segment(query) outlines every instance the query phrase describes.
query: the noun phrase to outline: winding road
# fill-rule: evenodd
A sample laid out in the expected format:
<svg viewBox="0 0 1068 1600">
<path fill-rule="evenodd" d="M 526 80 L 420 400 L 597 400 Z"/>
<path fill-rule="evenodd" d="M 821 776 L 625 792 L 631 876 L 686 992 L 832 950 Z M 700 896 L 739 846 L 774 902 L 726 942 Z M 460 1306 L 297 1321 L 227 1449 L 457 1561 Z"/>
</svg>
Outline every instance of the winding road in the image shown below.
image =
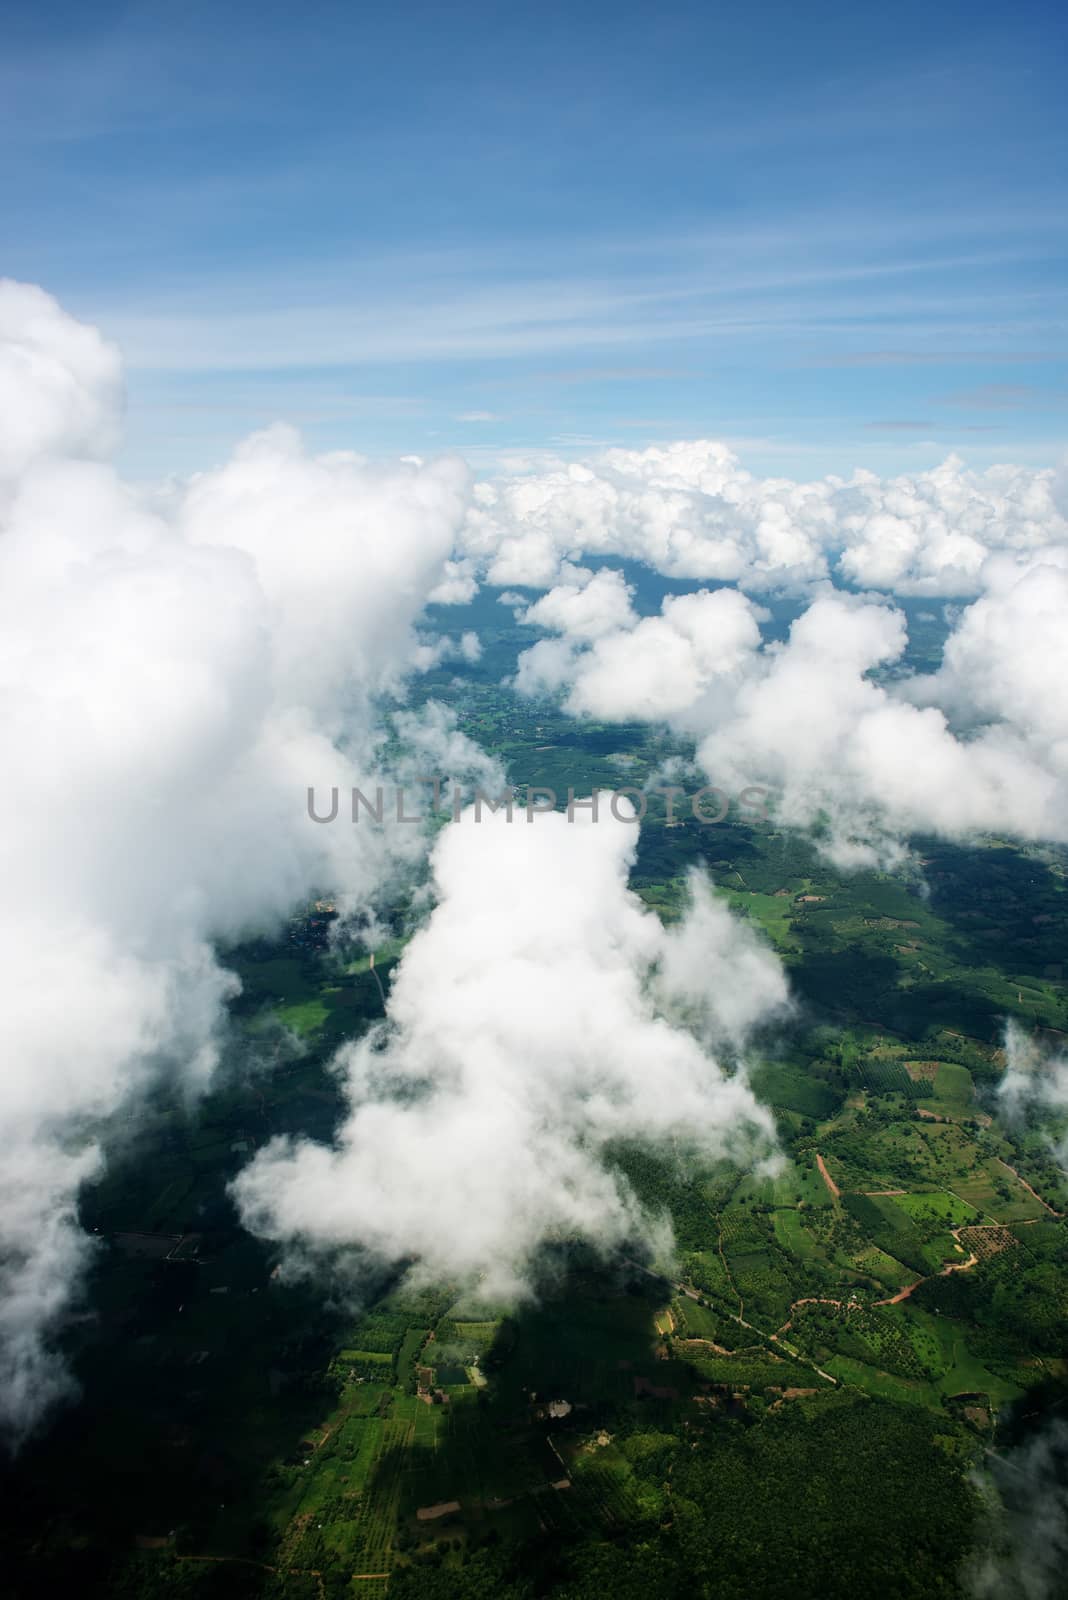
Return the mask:
<svg viewBox="0 0 1068 1600">
<path fill-rule="evenodd" d="M 819 1367 L 780 1338 L 778 1333 L 768 1333 L 749 1322 L 742 1316 L 731 1312 L 721 1311 L 717 1307 L 717 1312 L 757 1335 L 760 1342 L 768 1341 L 780 1344 L 792 1360 L 816 1372 L 821 1378 L 837 1387 L 840 1381 Z M 646 1275 L 671 1286 L 679 1293 L 698 1303 L 703 1299 L 698 1291 L 682 1283 L 669 1279 L 665 1275 L 630 1258 L 623 1258 L 627 1264 Z"/>
</svg>

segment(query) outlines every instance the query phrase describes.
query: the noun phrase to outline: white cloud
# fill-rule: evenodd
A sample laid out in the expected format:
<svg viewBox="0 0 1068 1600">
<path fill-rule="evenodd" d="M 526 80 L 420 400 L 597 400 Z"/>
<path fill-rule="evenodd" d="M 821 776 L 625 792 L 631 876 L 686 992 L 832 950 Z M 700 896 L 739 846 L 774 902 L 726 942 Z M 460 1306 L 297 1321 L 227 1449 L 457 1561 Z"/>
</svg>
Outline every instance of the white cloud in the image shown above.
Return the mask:
<svg viewBox="0 0 1068 1600">
<path fill-rule="evenodd" d="M 427 597 L 429 603 L 447 605 L 460 605 L 468 603 L 478 591 L 478 583 L 473 571 L 473 563 L 468 560 L 449 560 L 444 565 L 442 578 L 430 591 Z"/>
<path fill-rule="evenodd" d="M 80 1181 L 99 1164 L 110 1117 L 160 1071 L 193 1090 L 206 1083 L 215 1061 L 215 1033 L 232 981 L 216 962 L 211 941 L 270 925 L 321 886 L 335 887 L 343 907 L 365 905 L 423 846 L 420 830 L 315 826 L 304 813 L 307 786 L 368 785 L 379 745 L 373 699 L 403 681 L 415 642 L 412 625 L 446 568 L 465 506 L 466 470 L 455 462 L 375 468 L 350 455 L 310 458 L 290 429 L 273 429 L 246 442 L 228 463 L 150 508 L 101 463 L 77 458 L 104 446 L 113 424 L 119 372 L 111 350 L 37 292 L 6 286 L 0 300 L 0 390 L 8 464 L 22 468 L 0 512 L 0 740 L 7 778 L 0 794 L 0 950 L 8 996 L 0 1016 L 0 1129 L 0 1413 L 15 1432 L 26 1429 L 66 1381 L 47 1344 L 86 1255 L 73 1210 Z M 466 637 L 456 648 L 470 660 L 478 642 Z"/>
<path fill-rule="evenodd" d="M 629 630 L 621 629 L 598 638 L 582 659 L 566 704 L 572 711 L 610 720 L 677 718 L 688 725 L 710 696 L 717 698 L 759 644 L 761 634 L 752 602 L 736 590 L 726 589 L 667 598 L 659 616 L 642 618 Z"/>
<path fill-rule="evenodd" d="M 613 630 L 632 626 L 638 620 L 630 604 L 632 591 L 619 572 L 607 569 L 592 575 L 587 569 L 573 569 L 565 566 L 562 575 L 566 581 L 555 587 L 526 609 L 519 621 L 566 634 L 577 640 L 593 640 Z"/>
<path fill-rule="evenodd" d="M 398 633 L 420 612 L 429 591 L 442 581 L 465 503 L 468 471 L 455 457 L 424 465 L 417 457 L 386 466 L 374 465 L 347 451 L 316 458 L 305 455 L 298 433 L 280 424 L 248 439 L 222 469 L 194 478 L 181 506 L 180 525 L 189 542 L 237 548 L 251 554 L 270 606 L 277 670 L 284 676 L 286 696 L 319 706 L 334 705 L 342 682 L 359 685 L 368 693 L 391 686 L 404 655 L 397 652 Z"/>
<path fill-rule="evenodd" d="M 520 692 L 533 696 L 567 687 L 566 708 L 576 715 L 586 714 L 607 720 L 672 719 L 682 725 L 697 717 L 704 698 L 737 673 L 760 643 L 760 609 L 735 589 L 704 590 L 663 600 L 659 616 L 639 618 L 630 605 L 632 592 L 620 572 L 608 568 L 597 572 L 565 565 L 562 582 L 517 616 L 521 622 L 550 629 L 563 637 L 539 641 L 519 655 L 516 682 Z"/>
<path fill-rule="evenodd" d="M 122 394 L 121 361 L 117 349 L 95 330 L 68 316 L 51 296 L 35 286 L 0 278 L 0 483 L 19 474 L 33 459 L 51 454 L 97 456 L 107 454 L 117 441 Z"/>
<path fill-rule="evenodd" d="M 964 596 L 979 594 L 983 586 L 984 565 L 991 554 L 1003 550 L 1032 550 L 1064 538 L 1068 530 L 1056 507 L 1051 491 L 1052 472 L 998 465 L 981 474 L 969 473 L 960 457 L 950 456 L 939 468 L 911 477 L 882 480 L 861 472 L 834 497 L 844 548 L 838 565 L 842 578 L 859 586 L 884 589 L 902 594 Z"/>
<path fill-rule="evenodd" d="M 1055 1159 L 1063 1170 L 1068 1172 L 1068 1082 L 1068 1057 L 1062 1052 L 1052 1051 L 1042 1046 L 1013 1019 L 1007 1023 L 1005 1039 L 1006 1070 L 998 1085 L 998 1099 L 1001 1112 L 1010 1125 L 1019 1125 L 1033 1108 L 1052 1115 L 1061 1124 L 1049 1136 L 1049 1144 Z"/>
<path fill-rule="evenodd" d="M 1028 733 L 1068 773 L 1068 698 L 1054 686 L 1068 682 L 1068 546 L 1048 548 L 1026 562 L 1004 560 L 992 564 L 987 576 L 987 592 L 962 613 L 945 645 L 943 666 L 926 690 L 974 720 L 1002 719 Z"/>
<path fill-rule="evenodd" d="M 860 469 L 848 481 L 833 477 L 807 483 L 751 476 L 724 442 L 699 440 L 635 450 L 612 449 L 585 462 L 537 462 L 478 485 L 465 528 L 465 546 L 493 583 L 547 588 L 559 581 L 563 564 L 585 554 L 612 555 L 643 562 L 670 577 L 738 584 L 753 591 L 803 589 L 835 577 L 845 584 L 915 595 L 970 596 L 981 593 L 986 560 L 998 551 L 1031 551 L 1068 538 L 1051 471 L 999 465 L 975 474 L 955 455 L 931 471 L 885 479 Z"/>
<path fill-rule="evenodd" d="M 577 1233 L 606 1249 L 638 1234 L 663 1234 L 601 1158 L 608 1141 L 625 1137 L 747 1159 L 770 1150 L 773 1123 L 740 1076 L 727 1076 L 693 1034 L 654 1007 L 693 1020 L 707 1036 L 738 1043 L 752 1025 L 785 1004 L 785 984 L 777 960 L 750 936 L 732 940 L 728 915 L 698 884 L 692 920 L 669 932 L 626 886 L 638 827 L 606 816 L 543 814 L 533 821 L 468 811 L 441 834 L 433 855 L 437 908 L 405 951 L 389 997 L 389 1022 L 380 1033 L 343 1049 L 337 1062 L 351 1107 L 332 1147 L 280 1139 L 260 1153 L 233 1185 L 243 1218 L 253 1230 L 306 1251 L 356 1246 L 386 1259 L 425 1262 L 427 1271 L 477 1281 L 489 1296 L 522 1293 L 538 1246 L 548 1237 Z"/>
<path fill-rule="evenodd" d="M 829 593 L 816 600 L 793 626 L 787 644 L 756 656 L 728 714 L 709 727 L 697 750 L 704 770 L 729 786 L 764 780 L 781 790 L 778 814 L 786 822 L 807 828 L 824 815 L 831 822 L 831 849 L 842 864 L 875 860 L 879 851 L 899 854 L 899 840 L 912 831 L 929 830 L 955 837 L 999 829 L 1032 837 L 1063 837 L 1068 829 L 1067 797 L 1041 749 L 1031 749 L 1019 728 L 996 722 L 967 741 L 954 735 L 941 708 L 911 704 L 868 676 L 872 668 L 898 660 L 905 646 L 904 618 L 894 608 Z"/>
<path fill-rule="evenodd" d="M 477 633 L 468 629 L 457 640 L 444 635 L 432 641 L 421 641 L 413 648 L 409 661 L 414 671 L 426 672 L 450 660 L 459 660 L 472 665 L 481 658 L 482 646 Z"/>
<path fill-rule="evenodd" d="M 785 1016 L 791 1008 L 788 987 L 780 960 L 751 927 L 732 916 L 723 900 L 715 896 L 707 876 L 693 869 L 688 880 L 690 903 L 686 917 L 665 930 L 661 958 L 654 978 L 654 991 L 666 1014 L 689 1028 L 712 1048 L 739 1047 L 757 1027 Z"/>
<path fill-rule="evenodd" d="M 1068 728 L 1059 683 L 1068 632 L 1068 570 L 1044 553 L 1041 564 L 1022 569 L 1016 560 L 1001 558 L 990 567 L 991 592 L 963 612 L 947 644 L 943 670 L 930 677 L 883 685 L 871 673 L 901 659 L 907 640 L 904 615 L 892 606 L 826 587 L 793 624 L 785 644 L 761 642 L 760 611 L 735 588 L 666 599 L 659 614 L 605 630 L 591 641 L 571 632 L 540 641 L 520 656 L 517 685 L 525 693 L 561 692 L 566 709 L 604 721 L 661 720 L 696 739 L 698 761 L 712 782 L 738 793 L 750 784 L 770 784 L 776 792 L 779 821 L 807 829 L 826 822 L 825 846 L 842 866 L 898 859 L 908 833 L 927 830 L 958 838 L 980 831 L 1001 831 L 1029 838 L 1068 839 Z M 579 614 L 569 590 L 562 605 L 553 590 L 527 614 L 567 631 Z"/>
</svg>

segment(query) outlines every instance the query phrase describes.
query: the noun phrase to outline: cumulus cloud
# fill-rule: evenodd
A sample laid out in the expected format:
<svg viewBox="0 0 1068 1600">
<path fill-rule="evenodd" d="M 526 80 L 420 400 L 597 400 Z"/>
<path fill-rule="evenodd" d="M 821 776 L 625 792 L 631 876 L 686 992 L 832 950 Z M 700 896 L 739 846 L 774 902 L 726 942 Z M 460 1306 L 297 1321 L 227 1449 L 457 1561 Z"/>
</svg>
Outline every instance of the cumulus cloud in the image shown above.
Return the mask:
<svg viewBox="0 0 1068 1600">
<path fill-rule="evenodd" d="M 635 626 L 638 619 L 631 606 L 632 591 L 620 572 L 608 568 L 594 574 L 588 569 L 565 566 L 562 573 L 564 581 L 527 608 L 520 619 L 524 623 L 567 634 L 573 639 L 591 641 L 613 630 Z"/>
<path fill-rule="evenodd" d="M 879 682 L 877 673 L 900 661 L 908 642 L 904 615 L 891 604 L 827 587 L 796 619 L 785 642 L 762 640 L 762 612 L 736 588 L 668 598 L 657 615 L 606 628 L 590 640 L 573 626 L 580 613 L 568 587 L 550 591 L 526 616 L 565 630 L 559 637 L 540 641 L 520 656 L 516 685 L 527 694 L 559 692 L 568 711 L 606 721 L 661 720 L 694 738 L 698 763 L 713 783 L 738 791 L 751 784 L 769 784 L 777 791 L 777 820 L 803 829 L 822 828 L 825 847 L 842 867 L 898 860 L 907 834 L 926 830 L 954 837 L 998 830 L 1029 838 L 1068 839 L 1068 729 L 1062 695 L 1051 693 L 1068 639 L 1068 572 L 1045 551 L 1038 566 L 1007 559 L 991 568 L 991 592 L 964 611 L 948 641 L 941 671 L 919 679 Z"/>
<path fill-rule="evenodd" d="M 1047 749 L 1027 738 L 1028 730 L 1008 721 L 992 721 L 968 738 L 958 737 L 941 707 L 915 705 L 872 677 L 873 670 L 899 660 L 906 643 L 904 618 L 895 608 L 828 593 L 813 603 L 793 625 L 786 645 L 761 651 L 741 685 L 731 711 L 699 740 L 698 758 L 705 771 L 735 785 L 744 780 L 770 782 L 779 792 L 778 815 L 787 823 L 808 828 L 824 818 L 829 823 L 831 849 L 843 865 L 871 861 L 907 834 L 927 830 L 953 837 L 1000 829 L 1030 838 L 1068 837 L 1068 795 Z"/>
<path fill-rule="evenodd" d="M 570 711 L 608 720 L 675 719 L 682 725 L 699 724 L 709 699 L 720 693 L 760 643 L 759 615 L 749 600 L 735 589 L 720 589 L 665 599 L 659 616 L 633 620 L 631 625 L 603 630 L 589 648 L 573 655 L 566 706 Z M 539 678 L 539 651 L 552 641 L 540 641 L 520 661 L 517 683 L 525 693 L 552 687 L 552 671 Z M 551 601 L 559 591 L 553 590 L 540 605 Z"/>
<path fill-rule="evenodd" d="M 445 561 L 441 578 L 430 591 L 427 597 L 429 603 L 445 605 L 461 605 L 470 601 L 478 591 L 478 583 L 473 570 L 474 565 L 471 559 L 461 559 Z"/>
<path fill-rule="evenodd" d="M 548 588 L 559 581 L 563 564 L 587 553 L 641 561 L 669 577 L 737 584 L 752 591 L 801 590 L 833 578 L 845 585 L 912 595 L 971 596 L 981 592 L 985 562 L 1000 551 L 1033 551 L 1068 537 L 1062 493 L 1052 471 L 1000 465 L 975 474 L 955 455 L 931 471 L 885 479 L 865 470 L 810 482 L 754 477 L 721 441 L 698 440 L 636 450 L 612 449 L 586 462 L 549 462 L 478 485 L 465 526 L 464 546 L 494 584 Z"/>
<path fill-rule="evenodd" d="M 0 387 L 8 493 L 0 511 L 0 728 L 6 779 L 0 799 L 0 867 L 5 889 L 0 938 L 7 997 L 0 1018 L 0 1128 L 0 1414 L 15 1434 L 26 1429 L 67 1382 L 47 1343 L 87 1256 L 75 1217 L 78 1187 L 100 1163 L 109 1118 L 161 1070 L 195 1091 L 211 1076 L 221 1007 L 235 983 L 214 958 L 213 942 L 274 923 L 322 885 L 336 889 L 343 907 L 365 905 L 422 847 L 418 828 L 316 827 L 304 812 L 307 785 L 368 784 L 381 744 L 374 697 L 401 684 L 417 644 L 412 624 L 446 569 L 464 511 L 467 473 L 457 462 L 374 467 L 349 454 L 311 458 L 291 430 L 274 428 L 242 445 L 231 460 L 151 508 L 92 455 L 111 438 L 120 373 L 112 350 L 39 292 L 5 285 L 0 300 Z M 458 647 L 470 659 L 478 641 Z"/>
<path fill-rule="evenodd" d="M 773 1124 L 740 1074 L 728 1075 L 680 1018 L 691 1018 L 705 1037 L 739 1043 L 752 1026 L 787 1003 L 779 962 L 751 936 L 732 940 L 728 914 L 697 884 L 692 912 L 679 929 L 667 930 L 626 886 L 638 827 L 610 816 L 540 814 L 532 822 L 470 810 L 443 831 L 432 855 L 436 908 L 404 953 L 389 996 L 388 1021 L 378 1032 L 342 1050 L 337 1063 L 350 1108 L 332 1146 L 279 1139 L 259 1153 L 233 1186 L 244 1220 L 255 1232 L 311 1251 L 358 1247 L 380 1258 L 426 1263 L 426 1270 L 478 1282 L 489 1297 L 522 1294 L 537 1249 L 546 1238 L 578 1234 L 605 1249 L 661 1230 L 602 1157 L 612 1139 L 635 1138 L 709 1154 L 768 1155 Z"/>
<path fill-rule="evenodd" d="M 1065 682 L 1068 666 L 1068 547 L 1050 547 L 1028 562 L 1005 560 L 994 563 L 987 576 L 986 593 L 962 613 L 945 645 L 941 671 L 931 679 L 925 690 L 970 721 L 1001 720 L 1028 731 L 1059 768 L 1068 772 L 1068 698 L 1055 687 Z"/>
<path fill-rule="evenodd" d="M 295 430 L 279 424 L 249 438 L 222 469 L 194 478 L 180 506 L 180 528 L 190 543 L 240 550 L 251 556 L 269 607 L 275 670 L 285 681 L 285 695 L 338 718 L 342 685 L 370 694 L 398 685 L 404 658 L 396 648 L 433 587 L 442 581 L 465 505 L 468 471 L 455 457 L 424 465 L 415 459 L 382 467 L 349 452 L 308 457 Z"/>
<path fill-rule="evenodd" d="M 121 359 L 116 348 L 96 330 L 72 319 L 49 294 L 35 286 L 0 278 L 0 464 L 0 485 L 21 473 L 32 460 L 51 454 L 97 457 L 107 454 L 117 441 L 122 397 Z"/>
</svg>

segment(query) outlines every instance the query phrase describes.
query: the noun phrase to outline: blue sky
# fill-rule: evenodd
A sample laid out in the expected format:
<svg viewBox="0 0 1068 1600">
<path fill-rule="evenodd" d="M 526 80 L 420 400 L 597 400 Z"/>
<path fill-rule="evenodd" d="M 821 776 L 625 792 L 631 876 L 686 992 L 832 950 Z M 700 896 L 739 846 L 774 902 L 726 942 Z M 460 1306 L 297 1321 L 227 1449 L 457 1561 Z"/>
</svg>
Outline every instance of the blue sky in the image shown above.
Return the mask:
<svg viewBox="0 0 1068 1600">
<path fill-rule="evenodd" d="M 754 470 L 802 474 L 925 467 L 954 449 L 975 461 L 1053 461 L 1068 441 L 1065 15 L 1051 4 L 599 5 L 307 5 L 24 2 L 7 8 L 0 82 L 1 270 L 43 285 L 122 342 L 129 362 L 128 470 L 144 475 L 211 464 L 244 432 L 282 416 L 298 423 L 315 447 L 428 453 L 455 447 L 487 467 L 515 452 L 586 453 L 598 446 L 697 435 L 729 438 Z"/>
</svg>

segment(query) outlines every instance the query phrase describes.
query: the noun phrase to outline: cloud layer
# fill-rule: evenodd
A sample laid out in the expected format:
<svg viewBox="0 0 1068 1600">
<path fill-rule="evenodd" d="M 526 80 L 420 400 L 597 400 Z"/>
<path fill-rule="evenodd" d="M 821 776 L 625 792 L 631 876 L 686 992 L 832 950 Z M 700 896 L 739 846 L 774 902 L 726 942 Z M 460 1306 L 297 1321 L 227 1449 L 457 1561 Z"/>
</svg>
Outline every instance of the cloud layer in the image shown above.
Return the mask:
<svg viewBox="0 0 1068 1600">
<path fill-rule="evenodd" d="M 858 469 L 848 481 L 834 476 L 811 482 L 753 477 L 723 442 L 699 440 L 635 450 L 612 449 L 588 462 L 551 464 L 477 485 L 465 528 L 464 545 L 496 585 L 549 588 L 559 581 L 562 565 L 583 553 L 642 561 L 669 577 L 734 584 L 755 592 L 804 588 L 829 578 L 846 585 L 911 595 L 970 596 L 980 593 L 985 564 L 996 553 L 1025 554 L 1068 538 L 1053 471 L 1000 465 L 975 474 L 955 455 L 931 471 L 888 479 Z"/>
<path fill-rule="evenodd" d="M 0 1018 L 0 1128 L 0 1420 L 24 1432 L 68 1381 L 48 1345 L 87 1259 L 75 1218 L 78 1188 L 103 1160 L 109 1120 L 162 1072 L 193 1092 L 211 1078 L 223 1005 L 234 988 L 214 944 L 272 924 L 323 887 L 365 913 L 423 854 L 420 829 L 316 828 L 303 811 L 307 787 L 374 786 L 385 737 L 377 707 L 416 671 L 481 652 L 474 634 L 443 642 L 415 632 L 426 603 L 469 600 L 479 579 L 546 590 L 523 613 L 547 635 L 518 662 L 520 690 L 558 693 L 575 716 L 667 722 L 694 739 L 698 761 L 715 784 L 776 784 L 780 821 L 817 830 L 842 864 L 894 859 L 910 830 L 1068 839 L 1068 729 L 1060 687 L 1068 672 L 1068 542 L 1063 475 L 1004 466 L 976 476 L 955 460 L 917 478 L 792 481 L 752 479 L 725 445 L 703 441 L 625 452 L 475 484 L 458 460 L 375 465 L 347 451 L 314 458 L 283 424 L 252 436 L 216 469 L 144 494 L 123 483 L 107 460 L 119 432 L 123 390 L 118 352 L 39 289 L 3 281 L 0 290 L 0 735 L 8 779 L 0 798 L 1 952 L 10 998 Z M 744 1083 L 715 1064 L 786 1003 L 781 970 L 696 879 L 685 923 L 667 931 L 625 889 L 635 830 L 604 816 L 596 828 L 545 816 L 534 826 L 454 823 L 434 855 L 439 906 L 403 960 L 385 1031 L 342 1055 L 352 1109 L 335 1150 L 300 1143 L 263 1153 L 237 1187 L 248 1221 L 263 1233 L 323 1249 L 356 1244 L 390 1259 L 432 1257 L 438 1266 L 513 1290 L 546 1235 L 577 1230 L 606 1245 L 654 1226 L 600 1159 L 611 1138 L 636 1135 L 711 1152 L 765 1148 L 771 1125 Z M 497 781 L 495 765 L 434 708 L 394 719 L 402 779 L 416 760 Z M 910 680 L 899 671 L 907 633 L 888 591 L 963 599 L 938 671 Z M 583 554 L 627 558 L 713 587 L 666 599 L 658 616 L 639 617 L 623 573 L 581 567 Z M 768 641 L 759 596 L 782 589 L 807 601 L 784 644 Z"/>
</svg>

